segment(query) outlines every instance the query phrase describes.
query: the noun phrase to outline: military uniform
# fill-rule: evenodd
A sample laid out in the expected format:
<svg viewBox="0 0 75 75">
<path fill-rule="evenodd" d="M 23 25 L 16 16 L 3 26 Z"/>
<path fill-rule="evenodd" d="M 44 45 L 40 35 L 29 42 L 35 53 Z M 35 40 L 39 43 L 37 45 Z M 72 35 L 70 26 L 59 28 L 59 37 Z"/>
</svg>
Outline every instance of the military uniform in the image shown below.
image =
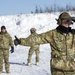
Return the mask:
<svg viewBox="0 0 75 75">
<path fill-rule="evenodd" d="M 75 63 L 74 59 L 75 55 L 75 34 L 74 36 L 71 32 L 67 34 L 59 32 L 60 31 L 56 31 L 58 30 L 56 29 L 45 33 L 43 33 L 39 35 L 39 40 L 37 37 L 38 41 L 36 41 L 37 44 L 41 44 L 50 43 L 52 52 L 51 55 L 51 69 L 52 73 L 54 73 L 56 74 L 51 74 L 54 75 L 65 75 L 63 74 L 58 74 L 57 72 L 57 74 L 54 72 L 53 72 L 54 70 L 57 71 L 55 70 L 60 71 L 61 69 L 62 73 L 64 71 L 69 71 L 67 72 L 72 71 L 74 71 L 75 67 Z M 21 45 L 28 46 L 26 45 L 31 46 L 33 41 L 32 42 L 28 41 L 28 38 L 24 39 L 21 39 L 21 44 L 19 45 Z"/>
<path fill-rule="evenodd" d="M 7 32 L 4 33 L 0 32 L 0 73 L 2 73 L 3 69 L 3 60 L 4 58 L 5 65 L 5 69 L 8 74 L 9 72 L 9 50 L 10 46 L 13 46 L 12 38 L 10 36 Z"/>
<path fill-rule="evenodd" d="M 36 58 L 36 65 L 39 61 L 39 45 L 37 45 L 36 46 L 35 41 L 37 38 L 38 34 L 36 33 L 36 29 L 35 28 L 31 28 L 30 30 L 31 34 L 32 35 L 28 36 L 28 38 L 31 42 L 33 39 L 33 43 L 30 47 L 28 55 L 27 64 L 28 65 L 30 65 L 32 55 L 34 52 L 35 51 L 36 56 L 35 60 Z"/>
<path fill-rule="evenodd" d="M 75 33 L 73 29 L 72 31 L 70 27 L 65 29 L 63 26 L 59 25 L 56 29 L 43 33 L 38 35 L 38 37 L 36 41 L 36 44 L 39 44 L 37 45 L 42 44 L 50 43 L 51 49 L 52 50 L 51 55 L 51 59 L 50 63 L 51 67 L 51 74 L 54 75 L 75 75 L 75 60 L 74 62 L 75 54 Z M 33 41 L 30 41 L 29 38 L 23 38 L 25 39 L 20 38 L 21 43 L 18 44 L 26 46 L 31 46 L 33 43 Z"/>
<path fill-rule="evenodd" d="M 31 38 L 29 39 L 30 41 L 33 40 L 34 42 L 32 45 L 32 47 L 31 45 L 29 50 L 28 57 L 28 61 L 27 59 L 28 62 L 26 63 L 30 63 L 31 61 L 32 54 L 33 54 L 35 50 L 36 58 L 36 63 L 39 62 L 39 45 L 35 45 L 35 41 L 37 37 L 38 34 L 36 33 L 32 34 L 27 38 Z"/>
</svg>

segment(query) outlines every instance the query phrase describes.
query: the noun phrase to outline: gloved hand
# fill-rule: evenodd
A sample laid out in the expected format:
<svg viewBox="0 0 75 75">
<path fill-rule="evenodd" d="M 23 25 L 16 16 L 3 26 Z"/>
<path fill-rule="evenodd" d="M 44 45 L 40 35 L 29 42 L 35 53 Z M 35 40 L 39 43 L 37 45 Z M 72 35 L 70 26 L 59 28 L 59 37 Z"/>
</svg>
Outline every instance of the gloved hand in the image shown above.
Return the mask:
<svg viewBox="0 0 75 75">
<path fill-rule="evenodd" d="M 13 53 L 14 51 L 14 47 L 12 45 L 10 52 Z"/>
<path fill-rule="evenodd" d="M 16 46 L 22 42 L 15 36 L 15 38 L 14 42 L 15 46 Z"/>
</svg>

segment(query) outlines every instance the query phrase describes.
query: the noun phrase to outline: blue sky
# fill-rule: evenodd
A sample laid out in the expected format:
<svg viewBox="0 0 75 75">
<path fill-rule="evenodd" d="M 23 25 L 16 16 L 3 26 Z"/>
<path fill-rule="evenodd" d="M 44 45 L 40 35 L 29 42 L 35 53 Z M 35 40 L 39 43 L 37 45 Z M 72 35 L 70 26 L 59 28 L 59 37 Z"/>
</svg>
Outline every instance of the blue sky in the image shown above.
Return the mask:
<svg viewBox="0 0 75 75">
<path fill-rule="evenodd" d="M 24 14 L 28 14 L 32 12 L 30 11 L 34 11 L 37 4 L 38 8 L 39 6 L 43 8 L 45 8 L 47 6 L 51 6 L 55 4 L 58 6 L 65 6 L 67 4 L 73 5 L 74 7 L 75 3 L 75 0 L 0 0 L 0 15 L 11 15 L 23 13 Z"/>
</svg>

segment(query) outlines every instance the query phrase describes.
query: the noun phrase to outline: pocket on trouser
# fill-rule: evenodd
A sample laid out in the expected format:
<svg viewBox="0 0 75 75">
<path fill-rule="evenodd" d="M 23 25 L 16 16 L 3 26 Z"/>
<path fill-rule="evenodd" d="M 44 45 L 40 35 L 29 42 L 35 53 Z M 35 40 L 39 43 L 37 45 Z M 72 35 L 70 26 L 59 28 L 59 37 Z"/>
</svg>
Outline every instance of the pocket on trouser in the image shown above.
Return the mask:
<svg viewBox="0 0 75 75">
<path fill-rule="evenodd" d="M 56 71 L 52 72 L 52 75 L 65 75 L 64 72 L 59 71 Z"/>
<path fill-rule="evenodd" d="M 59 59 L 53 58 L 51 62 L 52 63 L 52 67 L 59 69 L 65 69 L 66 67 L 65 62 L 63 60 Z"/>
<path fill-rule="evenodd" d="M 66 72 L 66 75 L 75 75 L 75 72 Z"/>
<path fill-rule="evenodd" d="M 51 75 L 65 75 L 65 72 L 57 70 L 58 69 L 51 68 Z"/>
<path fill-rule="evenodd" d="M 50 74 L 53 75 L 75 75 L 75 72 L 70 72 L 58 71 L 54 71 Z"/>
<path fill-rule="evenodd" d="M 74 71 L 70 72 L 67 70 L 66 71 L 55 69 L 51 68 L 51 75 L 75 75 L 75 71 L 73 72 Z"/>
</svg>

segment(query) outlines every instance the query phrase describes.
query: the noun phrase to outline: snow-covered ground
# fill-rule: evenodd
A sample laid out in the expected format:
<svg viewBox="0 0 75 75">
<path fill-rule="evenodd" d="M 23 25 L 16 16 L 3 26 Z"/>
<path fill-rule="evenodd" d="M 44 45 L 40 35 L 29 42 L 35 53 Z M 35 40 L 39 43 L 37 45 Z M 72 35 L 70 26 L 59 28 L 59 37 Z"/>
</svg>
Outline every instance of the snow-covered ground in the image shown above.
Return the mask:
<svg viewBox="0 0 75 75">
<path fill-rule="evenodd" d="M 0 27 L 3 25 L 5 25 L 7 29 L 7 30 L 12 37 L 13 41 L 14 39 L 14 37 L 15 35 L 20 38 L 22 37 L 23 38 L 28 37 L 26 36 L 30 35 L 30 30 L 32 27 L 36 28 L 38 34 L 44 32 L 51 30 L 57 27 L 56 20 L 54 19 L 58 18 L 59 13 L 53 14 L 45 13 L 47 14 L 26 14 L 14 15 L 4 16 L 0 16 Z M 8 75 L 51 75 L 50 72 L 50 55 L 51 51 L 50 46 L 49 44 L 43 44 L 45 45 L 40 45 L 40 53 L 39 58 L 40 56 L 40 61 L 38 66 L 35 65 L 35 52 L 32 57 L 32 61 L 31 64 L 33 65 L 27 66 L 22 63 L 27 63 L 27 59 L 28 55 L 29 47 L 25 46 L 20 46 L 20 45 L 16 47 L 15 48 L 15 52 L 11 54 L 10 52 L 10 58 L 9 56 L 10 62 L 9 61 L 10 65 L 10 74 Z M 4 68 L 3 71 L 2 75 L 6 75 L 5 70 Z M 71 26 L 74 28 L 75 26 Z"/>
</svg>

